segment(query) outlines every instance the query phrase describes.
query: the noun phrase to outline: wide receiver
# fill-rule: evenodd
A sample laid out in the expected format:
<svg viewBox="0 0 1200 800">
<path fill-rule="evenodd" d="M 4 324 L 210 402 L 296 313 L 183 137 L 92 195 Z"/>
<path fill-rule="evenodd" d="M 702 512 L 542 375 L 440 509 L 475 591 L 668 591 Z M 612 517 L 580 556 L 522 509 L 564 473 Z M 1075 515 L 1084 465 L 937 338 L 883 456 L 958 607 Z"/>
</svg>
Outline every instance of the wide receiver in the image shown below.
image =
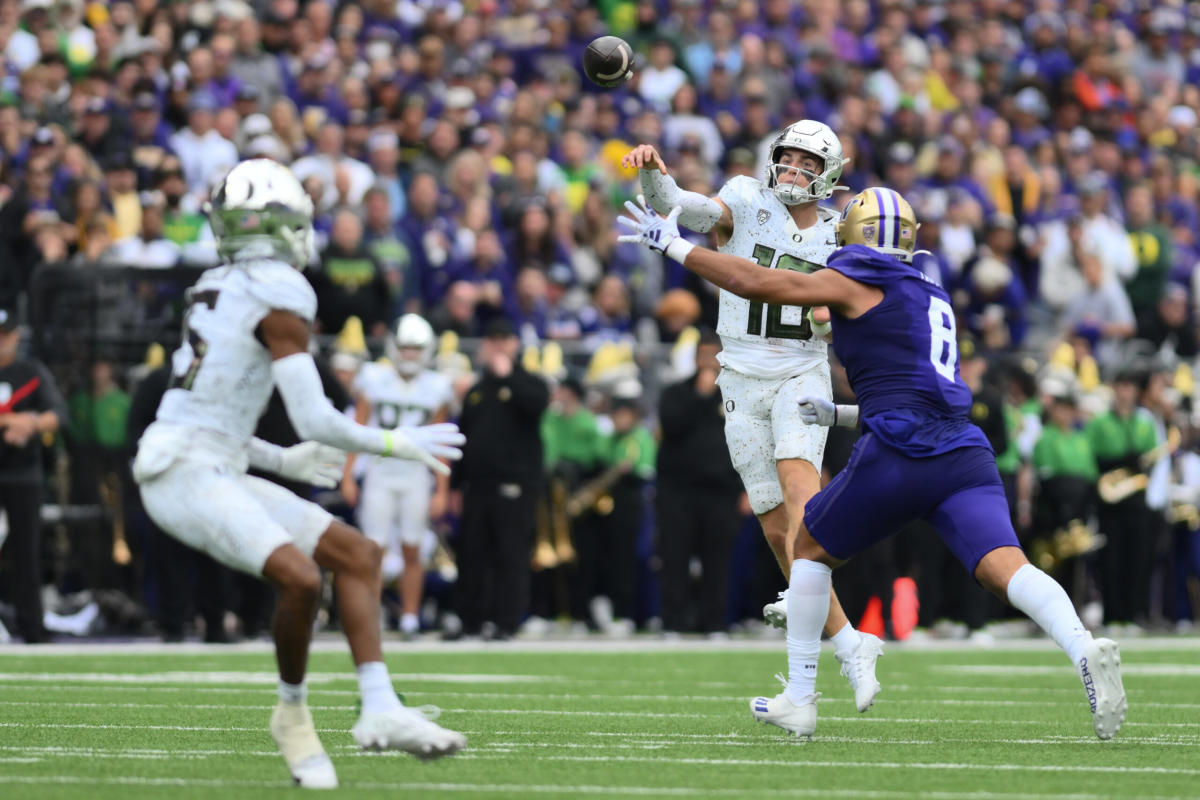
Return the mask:
<svg viewBox="0 0 1200 800">
<path fill-rule="evenodd" d="M 416 462 L 372 457 L 367 466 L 360 498 L 353 471 L 355 454 L 348 457 L 342 484 L 342 492 L 350 506 L 358 505 L 358 522 L 364 533 L 384 549 L 383 579 L 386 584 L 398 578 L 401 607 L 400 631 L 407 639 L 419 633 L 419 610 L 424 580 L 420 543 L 428 533 L 430 519 L 444 515 L 449 487 L 448 477 Z M 389 363 L 365 363 L 354 378 L 357 422 L 386 430 L 447 421 L 454 395 L 449 379 L 428 367 L 434 353 L 435 337 L 431 325 L 417 313 L 402 315 L 392 336 L 385 343 Z"/>
<path fill-rule="evenodd" d="M 910 205 L 897 193 L 884 187 L 864 190 L 847 205 L 837 228 L 838 251 L 815 274 L 759 269 L 751 261 L 693 246 L 678 236 L 676 207 L 665 218 L 627 202 L 634 219 L 620 218 L 633 233 L 620 238 L 658 250 L 719 287 L 760 302 L 829 306 L 836 354 L 844 365 L 860 405 L 835 407 L 824 398 L 790 398 L 822 425 L 860 423 L 863 431 L 844 470 L 810 501 L 794 547 L 788 597 L 789 676 L 783 693 L 750 701 L 753 716 L 798 736 L 811 736 L 816 728 L 818 693 L 814 692 L 822 624 L 826 616 L 832 568 L 916 518 L 926 519 L 978 582 L 1032 618 L 1071 658 L 1084 685 L 1096 736 L 1109 740 L 1119 731 L 1126 709 L 1118 646 L 1112 639 L 1092 639 L 1060 584 L 1028 562 L 1014 533 L 994 455 L 985 436 L 968 418 L 972 395 L 959 374 L 954 314 L 947 293 L 911 265 L 918 226 Z"/>
<path fill-rule="evenodd" d="M 398 749 L 426 759 L 453 754 L 465 746 L 465 737 L 434 724 L 418 711 L 403 706 L 392 687 L 379 643 L 380 547 L 318 506 L 246 472 L 248 464 L 292 479 L 334 486 L 347 450 L 420 461 L 440 472 L 448 471 L 439 458 L 458 459 L 463 438 L 454 425 L 444 424 L 387 431 L 357 425 L 329 405 L 308 346 L 317 297 L 299 270 L 309 260 L 313 205 L 289 169 L 263 158 L 237 164 L 215 191 L 208 212 L 224 265 L 205 272 L 190 290 L 183 342 L 172 358 L 173 376 L 152 423 L 140 440 L 133 470 L 147 512 L 166 532 L 234 569 L 262 577 L 276 587 L 278 597 L 273 629 L 280 681 L 270 729 L 296 784 L 306 788 L 336 788 L 337 775 L 316 733 L 306 702 L 305 672 L 313 620 L 321 589 L 320 566 L 334 571 L 341 620 L 356 665 L 363 708 L 351 734 L 364 749 Z M 275 386 L 303 443 L 285 450 L 252 437 L 252 432 Z"/>
<path fill-rule="evenodd" d="M 720 386 L 726 409 L 725 435 L 731 458 L 786 581 L 791 568 L 791 545 L 802 522 L 805 504 L 818 491 L 827 429 L 804 424 L 792 399 L 801 393 L 833 399 L 825 338 L 829 325 L 814 324 L 811 308 L 749 301 L 722 289 L 717 329 L 722 341 Z M 714 232 L 722 252 L 749 259 L 764 268 L 810 273 L 821 269 L 834 248 L 836 214 L 818 204 L 833 194 L 846 162 L 840 141 L 828 126 L 813 120 L 801 120 L 785 128 L 772 142 L 765 182 L 744 175 L 731 178 L 714 198 L 679 189 L 653 146 L 641 144 L 624 156 L 622 165 L 638 168 L 644 196 L 651 207 L 664 214 L 679 205 L 679 223 L 698 232 Z M 829 617 L 825 625 L 861 713 L 869 708 L 880 688 L 875 676 L 875 663 L 883 648 L 879 638 L 853 629 L 831 588 Z M 786 595 L 781 593 L 780 600 L 763 608 L 766 621 L 780 628 L 786 625 Z"/>
</svg>

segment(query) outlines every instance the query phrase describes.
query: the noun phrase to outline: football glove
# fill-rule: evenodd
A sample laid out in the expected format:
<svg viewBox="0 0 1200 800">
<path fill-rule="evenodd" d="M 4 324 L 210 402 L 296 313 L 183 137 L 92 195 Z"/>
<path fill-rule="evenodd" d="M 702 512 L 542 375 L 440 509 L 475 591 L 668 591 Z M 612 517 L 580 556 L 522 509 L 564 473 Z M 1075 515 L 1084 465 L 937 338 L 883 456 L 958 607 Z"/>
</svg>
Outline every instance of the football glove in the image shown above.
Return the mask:
<svg viewBox="0 0 1200 800">
<path fill-rule="evenodd" d="M 337 486 L 342 477 L 346 454 L 340 449 L 314 441 L 307 441 L 282 449 L 279 455 L 279 466 L 276 474 L 282 477 L 322 488 L 332 488 Z"/>
<path fill-rule="evenodd" d="M 799 401 L 799 411 L 801 419 L 807 424 L 830 427 L 835 424 L 836 409 L 832 401 L 824 398 L 815 396 L 802 396 Z"/>
<path fill-rule="evenodd" d="M 619 242 L 641 244 L 659 253 L 664 253 L 669 245 L 680 236 L 677 221 L 682 209 L 678 206 L 674 207 L 664 218 L 647 205 L 644 195 L 638 195 L 636 205 L 630 201 L 623 203 L 631 217 L 618 217 L 618 223 L 630 232 L 619 237 Z"/>
<path fill-rule="evenodd" d="M 391 431 L 391 450 L 387 455 L 391 457 L 408 459 L 422 462 L 438 473 L 448 475 L 451 469 L 439 459 L 458 460 L 462 457 L 461 446 L 467 441 L 455 423 L 436 423 L 418 427 L 402 427 Z"/>
</svg>

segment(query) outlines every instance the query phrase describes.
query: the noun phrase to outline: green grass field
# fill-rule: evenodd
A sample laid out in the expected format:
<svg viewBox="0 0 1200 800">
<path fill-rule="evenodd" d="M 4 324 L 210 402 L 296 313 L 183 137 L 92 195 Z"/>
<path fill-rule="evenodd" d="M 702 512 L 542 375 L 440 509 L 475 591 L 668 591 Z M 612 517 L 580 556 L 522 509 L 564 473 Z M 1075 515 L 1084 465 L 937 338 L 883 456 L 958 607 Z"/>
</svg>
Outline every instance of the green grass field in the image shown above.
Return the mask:
<svg viewBox="0 0 1200 800">
<path fill-rule="evenodd" d="M 1082 689 L 1066 659 L 1044 641 L 992 648 L 915 649 L 892 645 L 878 667 L 884 690 L 872 711 L 859 716 L 830 651 L 822 653 L 820 718 L 815 740 L 800 743 L 751 720 L 746 705 L 751 696 L 779 691 L 771 675 L 785 666 L 781 642 L 622 642 L 479 645 L 387 645 L 389 665 L 409 704 L 437 704 L 444 710 L 440 723 L 467 733 L 470 747 L 456 758 L 425 764 L 399 754 L 363 754 L 347 733 L 355 718 L 356 687 L 343 644 L 323 641 L 310 661 L 310 704 L 323 740 L 339 772 L 343 795 L 357 798 L 624 797 L 1010 798 L 1196 798 L 1200 788 L 1200 639 L 1160 639 L 1126 642 L 1122 658 L 1131 711 L 1116 741 L 1102 743 L 1093 736 Z M 180 647 L 19 649 L 0 649 L 0 798 L 173 798 L 251 798 L 296 793 L 266 729 L 274 698 L 273 656 L 264 644 L 235 649 Z"/>
</svg>

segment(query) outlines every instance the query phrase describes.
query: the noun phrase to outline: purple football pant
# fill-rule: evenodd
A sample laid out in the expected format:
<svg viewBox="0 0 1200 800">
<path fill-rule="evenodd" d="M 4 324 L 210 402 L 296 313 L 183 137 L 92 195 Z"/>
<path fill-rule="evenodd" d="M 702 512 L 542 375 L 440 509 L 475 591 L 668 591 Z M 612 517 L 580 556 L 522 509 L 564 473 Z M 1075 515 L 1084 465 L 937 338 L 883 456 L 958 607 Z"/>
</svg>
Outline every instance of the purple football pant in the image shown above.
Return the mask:
<svg viewBox="0 0 1200 800">
<path fill-rule="evenodd" d="M 843 560 L 890 536 L 915 519 L 924 519 L 932 525 L 945 543 L 972 576 L 981 558 L 996 547 L 1020 546 L 1010 520 L 1007 502 L 993 453 L 978 445 L 960 448 L 936 456 L 913 458 L 882 443 L 869 431 L 857 441 L 846 467 L 806 505 L 804 522 L 811 536 L 833 557 Z"/>
</svg>

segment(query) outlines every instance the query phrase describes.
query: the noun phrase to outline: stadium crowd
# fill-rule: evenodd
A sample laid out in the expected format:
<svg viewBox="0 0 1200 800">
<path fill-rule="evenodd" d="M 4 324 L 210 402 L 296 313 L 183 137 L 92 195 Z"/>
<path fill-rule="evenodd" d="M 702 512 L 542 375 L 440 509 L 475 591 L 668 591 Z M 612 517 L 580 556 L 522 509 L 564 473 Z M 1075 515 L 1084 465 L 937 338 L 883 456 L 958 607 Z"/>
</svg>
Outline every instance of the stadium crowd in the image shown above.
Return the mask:
<svg viewBox="0 0 1200 800">
<path fill-rule="evenodd" d="M 265 157 L 290 165 L 315 204 L 317 243 L 307 274 L 319 297 L 318 327 L 334 370 L 347 379 L 406 311 L 424 315 L 441 337 L 436 363 L 467 392 L 475 341 L 510 324 L 524 349 L 523 366 L 554 386 L 543 430 L 545 485 L 584 503 L 565 523 L 592 554 L 619 540 L 624 563 L 610 570 L 567 564 L 553 492 L 547 489 L 532 602 L 535 619 L 565 615 L 586 626 L 623 629 L 661 617 L 674 629 L 721 633 L 773 596 L 777 577 L 753 527 L 727 534 L 728 559 L 695 557 L 712 585 L 729 587 L 725 622 L 687 618 L 658 608 L 653 490 L 660 387 L 692 379 L 702 329 L 716 323 L 716 293 L 672 262 L 617 240 L 616 216 L 639 184 L 619 160 L 636 143 L 656 144 L 682 188 L 712 196 L 731 175 L 764 176 L 768 143 L 783 124 L 809 117 L 831 125 L 850 159 L 836 201 L 874 184 L 899 190 L 917 210 L 923 270 L 950 290 L 959 316 L 963 376 L 977 396 L 972 414 L 993 440 L 1022 542 L 1101 623 L 1117 630 L 1190 625 L 1200 601 L 1200 468 L 1194 414 L 1200 275 L 1200 4 L 1143 0 L 876 0 L 465 0 L 461 2 L 280 0 L 195 2 L 0 0 L 0 299 L 31 327 L 35 354 L 52 367 L 70 406 L 54 448 L 72 467 L 49 471 L 61 511 L 93 501 L 108 512 L 70 537 L 112 540 L 132 495 L 122 463 L 134 445 L 124 427 L 132 392 L 162 352 L 142 363 L 106 354 L 105 345 L 181 302 L 176 268 L 215 265 L 217 252 L 202 207 L 212 187 L 240 158 Z M 905 577 L 917 580 L 921 626 L 982 633 L 996 611 L 969 581 L 941 577 L 944 552 L 927 531 L 915 530 L 838 578 L 847 611 L 897 608 L 888 632 L 903 637 L 916 624 Z M 139 604 L 156 605 L 153 547 L 129 524 L 124 565 L 105 565 L 105 547 L 47 548 L 59 591 L 121 589 Z M 95 316 L 119 305 L 120 316 L 93 329 L 99 345 L 83 358 L 37 348 L 39 324 L 83 324 L 47 313 L 41 276 L 97 275 Z M 579 71 L 583 48 L 604 32 L 627 38 L 639 56 L 631 81 L 616 89 L 594 87 Z M 849 447 L 843 431 L 831 435 L 827 471 L 836 471 Z M 104 616 L 135 624 L 137 611 L 110 599 Z M 672 598 L 680 595 L 679 551 L 672 545 Z M 430 586 L 452 609 L 453 589 Z M 434 527 L 452 532 L 455 509 Z"/>
</svg>

